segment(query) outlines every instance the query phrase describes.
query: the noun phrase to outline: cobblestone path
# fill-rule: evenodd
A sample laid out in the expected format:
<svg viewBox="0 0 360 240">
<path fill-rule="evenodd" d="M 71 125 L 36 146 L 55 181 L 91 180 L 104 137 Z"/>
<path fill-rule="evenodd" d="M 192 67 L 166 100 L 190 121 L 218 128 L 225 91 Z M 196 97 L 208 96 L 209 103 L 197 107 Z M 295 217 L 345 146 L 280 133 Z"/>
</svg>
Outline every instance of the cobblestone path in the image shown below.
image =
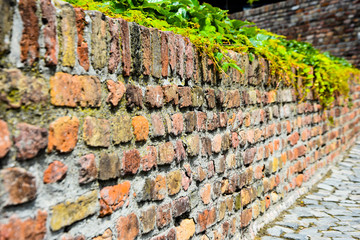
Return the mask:
<svg viewBox="0 0 360 240">
<path fill-rule="evenodd" d="M 339 240 L 360 239 L 360 142 L 359 140 L 351 150 L 348 157 L 336 166 L 332 168 L 332 171 L 328 177 L 320 182 L 310 193 L 305 196 L 273 222 L 265 226 L 260 235 L 256 239 L 266 240 L 287 239 L 314 239 L 319 240 L 326 239 Z"/>
</svg>

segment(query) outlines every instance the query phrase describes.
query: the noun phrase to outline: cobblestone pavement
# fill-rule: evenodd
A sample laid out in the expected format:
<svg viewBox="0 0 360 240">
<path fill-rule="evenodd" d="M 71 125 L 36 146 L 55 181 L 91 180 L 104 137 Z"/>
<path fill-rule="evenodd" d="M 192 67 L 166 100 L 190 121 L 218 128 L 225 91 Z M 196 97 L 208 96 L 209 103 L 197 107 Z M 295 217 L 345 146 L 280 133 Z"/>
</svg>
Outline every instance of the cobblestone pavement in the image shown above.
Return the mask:
<svg viewBox="0 0 360 240">
<path fill-rule="evenodd" d="M 351 150 L 347 158 L 331 169 L 332 171 L 328 177 L 320 182 L 310 193 L 305 196 L 273 222 L 265 226 L 261 233 L 257 238 L 263 240 L 290 239 L 295 239 L 299 240 L 312 239 L 320 240 L 325 239 L 339 240 L 352 239 L 360 239 L 360 142 L 359 140 Z"/>
</svg>

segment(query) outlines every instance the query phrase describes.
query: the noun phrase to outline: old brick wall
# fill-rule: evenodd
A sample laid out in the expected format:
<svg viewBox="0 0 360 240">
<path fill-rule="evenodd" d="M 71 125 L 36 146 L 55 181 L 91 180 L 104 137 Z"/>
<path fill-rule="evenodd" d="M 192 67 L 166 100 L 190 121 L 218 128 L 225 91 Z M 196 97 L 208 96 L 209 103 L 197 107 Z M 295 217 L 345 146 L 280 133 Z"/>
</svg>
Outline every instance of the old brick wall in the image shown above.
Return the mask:
<svg viewBox="0 0 360 240">
<path fill-rule="evenodd" d="M 321 110 L 319 103 L 310 94 L 304 103 L 296 99 L 295 90 L 282 84 L 275 91 L 274 86 L 280 80 L 270 76 L 266 61 L 258 56 L 250 63 L 247 55 L 231 52 L 230 56 L 239 62 L 245 74 L 230 69 L 228 76 L 216 74 L 212 62 L 181 36 L 139 26 L 121 19 L 110 19 L 99 12 L 76 9 L 63 2 L 24 0 L 14 1 L 0 0 L 0 6 L 5 10 L 0 19 L 1 42 L 0 107 L 0 239 L 190 239 L 239 239 L 250 234 L 275 208 L 288 199 L 291 194 L 310 185 L 315 176 L 321 175 L 354 141 L 359 129 L 360 86 L 353 84 L 351 88 L 352 106 L 348 106 L 341 97 L 330 110 Z"/>
<path fill-rule="evenodd" d="M 360 0 L 289 0 L 269 5 L 232 14 L 232 18 L 254 22 L 259 27 L 286 36 L 290 39 L 294 39 L 309 42 L 322 51 L 328 51 L 334 55 L 339 57 L 343 57 L 351 62 L 355 66 L 360 67 Z"/>
</svg>

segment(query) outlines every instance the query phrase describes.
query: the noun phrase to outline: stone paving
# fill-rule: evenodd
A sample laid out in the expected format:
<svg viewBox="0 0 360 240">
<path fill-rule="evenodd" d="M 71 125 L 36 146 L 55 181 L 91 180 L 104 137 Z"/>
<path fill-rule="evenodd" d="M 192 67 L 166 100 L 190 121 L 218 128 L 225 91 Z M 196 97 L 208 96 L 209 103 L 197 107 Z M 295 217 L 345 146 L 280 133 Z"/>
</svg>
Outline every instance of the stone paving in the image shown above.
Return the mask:
<svg viewBox="0 0 360 240">
<path fill-rule="evenodd" d="M 360 239 L 360 142 L 359 140 L 351 150 L 347 158 L 332 168 L 329 176 L 323 180 L 308 194 L 297 201 L 297 203 L 281 215 L 278 219 L 264 227 L 264 229 L 256 239 L 267 240 L 286 239 L 307 240 L 305 239 L 328 240 Z"/>
</svg>

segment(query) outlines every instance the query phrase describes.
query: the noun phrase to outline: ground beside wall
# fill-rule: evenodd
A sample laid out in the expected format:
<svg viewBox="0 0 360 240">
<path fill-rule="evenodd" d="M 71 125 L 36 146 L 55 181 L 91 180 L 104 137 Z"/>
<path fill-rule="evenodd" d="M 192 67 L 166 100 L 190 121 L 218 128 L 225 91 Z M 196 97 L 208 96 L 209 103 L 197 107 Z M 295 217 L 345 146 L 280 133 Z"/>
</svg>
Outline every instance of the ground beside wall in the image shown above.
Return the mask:
<svg viewBox="0 0 360 240">
<path fill-rule="evenodd" d="M 82 11 L 60 1 L 40 0 L 26 0 L 12 1 L 0 0 L 3 15 L 0 19 L 1 66 L 0 81 L 0 211 L 0 239 L 183 239 L 239 239 L 250 234 L 257 220 L 272 214 L 272 209 L 285 201 L 293 193 L 312 181 L 314 176 L 332 164 L 354 141 L 359 129 L 360 86 L 353 83 L 351 87 L 352 105 L 339 98 L 331 109 L 324 111 L 311 94 L 302 103 L 296 98 L 295 89 L 282 84 L 275 90 L 280 80 L 269 74 L 268 63 L 259 56 L 251 62 L 246 54 L 228 53 L 244 68 L 244 74 L 231 69 L 227 75 L 216 73 L 212 62 L 182 36 L 147 28 L 119 19 L 111 19 L 96 11 Z"/>
<path fill-rule="evenodd" d="M 260 28 L 266 29 L 289 38 L 307 42 L 309 42 L 322 51 L 327 51 L 336 56 L 343 57 L 349 61 L 355 66 L 360 67 L 360 20 L 360 1 L 356 0 L 347 0 L 343 1 L 335 0 L 289 0 L 269 5 L 232 14 L 231 18 L 246 20 L 253 22 Z"/>
</svg>

